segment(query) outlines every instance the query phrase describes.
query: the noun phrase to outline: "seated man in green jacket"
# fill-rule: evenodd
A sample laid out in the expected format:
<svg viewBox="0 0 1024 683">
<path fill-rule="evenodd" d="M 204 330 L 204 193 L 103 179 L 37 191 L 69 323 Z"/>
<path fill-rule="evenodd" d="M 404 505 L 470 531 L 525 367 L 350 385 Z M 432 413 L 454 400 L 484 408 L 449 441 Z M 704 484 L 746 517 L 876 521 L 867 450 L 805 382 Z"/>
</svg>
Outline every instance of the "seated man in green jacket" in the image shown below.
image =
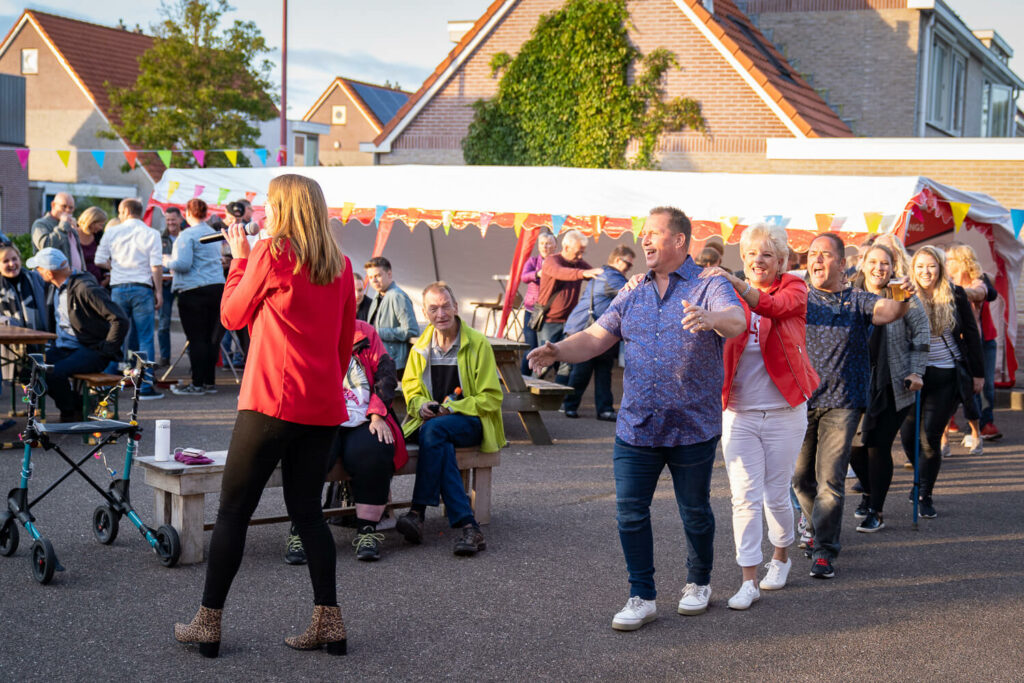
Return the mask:
<svg viewBox="0 0 1024 683">
<path fill-rule="evenodd" d="M 485 336 L 465 324 L 458 315 L 458 304 L 452 289 L 443 282 L 436 282 L 423 289 L 423 311 L 429 325 L 411 350 L 402 383 L 408 415 L 402 427 L 407 441 L 420 444 L 411 510 L 398 519 L 396 528 L 408 541 L 418 544 L 422 542 L 426 506 L 438 506 L 443 495 L 450 527 L 462 530 L 454 545 L 454 554 L 470 556 L 487 546 L 474 516 L 456 461 L 456 448 L 477 446 L 481 452 L 495 452 L 506 444 L 501 413 L 502 397 L 493 350 Z"/>
</svg>

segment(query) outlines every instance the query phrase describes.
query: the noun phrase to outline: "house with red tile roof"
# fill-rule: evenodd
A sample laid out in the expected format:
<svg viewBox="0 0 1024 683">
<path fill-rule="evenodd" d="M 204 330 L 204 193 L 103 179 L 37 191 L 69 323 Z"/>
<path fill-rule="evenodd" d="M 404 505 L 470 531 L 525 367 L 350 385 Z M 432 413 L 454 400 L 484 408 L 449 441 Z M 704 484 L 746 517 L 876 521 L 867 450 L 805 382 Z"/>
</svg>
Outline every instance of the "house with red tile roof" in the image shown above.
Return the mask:
<svg viewBox="0 0 1024 683">
<path fill-rule="evenodd" d="M 708 133 L 681 132 L 664 135 L 659 150 L 660 165 L 665 170 L 739 170 L 729 168 L 731 155 L 763 154 L 766 138 L 852 137 L 850 128 L 736 5 L 732 0 L 645 0 L 630 3 L 630 38 L 644 55 L 661 46 L 676 54 L 681 67 L 667 74 L 664 85 L 666 97 L 690 97 L 701 103 Z M 528 38 L 541 15 L 559 8 L 565 0 L 495 0 L 384 129 L 361 150 L 372 153 L 379 164 L 420 163 L 462 164 L 461 142 L 473 118 L 472 102 L 495 95 L 499 80 L 491 74 L 490 59 L 497 52 L 515 54 Z M 695 158 L 714 162 L 694 165 Z"/>
<path fill-rule="evenodd" d="M 373 154 L 359 151 L 359 145 L 362 141 L 371 140 L 380 134 L 386 125 L 409 99 L 411 93 L 394 88 L 367 83 L 338 75 L 303 116 L 303 121 L 320 123 L 330 126 L 330 133 L 319 136 L 319 160 L 322 165 L 372 165 Z"/>
<path fill-rule="evenodd" d="M 138 73 L 138 59 L 153 43 L 152 37 L 127 30 L 103 26 L 33 10 L 25 10 L 0 44 L 0 73 L 15 74 L 25 77 L 26 113 L 25 145 L 31 149 L 28 164 L 32 215 L 39 216 L 46 210 L 54 194 L 63 190 L 80 197 L 103 197 L 115 200 L 126 197 L 147 197 L 164 167 L 156 160 L 148 168 L 141 162 L 132 170 L 122 174 L 121 167 L 126 161 L 123 153 L 132 149 L 125 140 L 98 137 L 100 131 L 110 131 L 114 119 L 106 85 L 128 87 L 134 84 Z M 91 152 L 76 152 L 79 148 L 86 150 L 104 150 L 103 166 Z M 70 150 L 66 166 L 56 150 Z"/>
</svg>

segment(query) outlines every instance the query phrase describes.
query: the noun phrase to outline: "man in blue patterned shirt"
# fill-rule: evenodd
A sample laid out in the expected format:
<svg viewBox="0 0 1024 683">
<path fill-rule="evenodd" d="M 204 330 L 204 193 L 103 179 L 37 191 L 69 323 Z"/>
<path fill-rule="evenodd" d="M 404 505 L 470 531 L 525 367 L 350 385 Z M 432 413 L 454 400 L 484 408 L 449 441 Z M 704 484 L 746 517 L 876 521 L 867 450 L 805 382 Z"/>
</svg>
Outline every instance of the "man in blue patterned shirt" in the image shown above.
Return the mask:
<svg viewBox="0 0 1024 683">
<path fill-rule="evenodd" d="M 805 554 L 814 560 L 810 575 L 817 578 L 834 577 L 833 562 L 840 550 L 840 536 L 846 477 L 852 440 L 867 404 L 871 369 L 868 342 L 871 325 L 884 325 L 901 317 L 906 313 L 909 296 L 902 302 L 878 297 L 862 290 L 847 287 L 843 277 L 845 265 L 843 240 L 835 233 L 824 233 L 812 241 L 808 253 L 808 298 L 806 339 L 808 355 L 821 383 L 808 401 L 808 426 L 795 468 L 793 483 L 811 538 L 805 545 Z M 905 284 L 904 290 L 913 294 L 913 285 Z"/>
<path fill-rule="evenodd" d="M 715 526 L 709 496 L 712 467 L 721 431 L 721 388 L 723 381 L 723 338 L 739 335 L 745 328 L 745 315 L 733 288 L 723 277 L 699 278 L 702 269 L 688 256 L 691 228 L 689 219 L 677 208 L 659 207 L 652 210 L 644 225 L 642 246 L 649 271 L 633 291 L 623 290 L 594 325 L 556 344 L 549 343 L 529 353 L 530 366 L 538 370 L 559 361 L 579 363 L 601 354 L 622 339 L 625 360 L 624 393 L 618 417 L 613 455 L 618 527 L 629 576 L 630 598 L 612 620 L 613 629 L 636 630 L 656 617 L 653 551 L 650 506 L 661 472 L 668 465 L 687 541 L 687 581 L 677 612 L 689 615 L 705 612 L 709 600 Z"/>
</svg>

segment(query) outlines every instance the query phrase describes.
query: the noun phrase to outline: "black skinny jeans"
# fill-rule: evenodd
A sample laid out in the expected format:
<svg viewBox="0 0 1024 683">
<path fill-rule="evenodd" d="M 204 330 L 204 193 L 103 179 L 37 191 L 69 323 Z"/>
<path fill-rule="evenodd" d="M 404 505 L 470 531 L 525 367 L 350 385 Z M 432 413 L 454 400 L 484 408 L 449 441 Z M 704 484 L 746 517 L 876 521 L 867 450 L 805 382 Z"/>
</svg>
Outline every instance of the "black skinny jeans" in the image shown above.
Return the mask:
<svg viewBox="0 0 1024 683">
<path fill-rule="evenodd" d="M 307 553 L 315 605 L 336 606 L 336 550 L 333 537 L 324 519 L 321 503 L 321 494 L 326 476 L 329 450 L 338 428 L 334 426 L 310 426 L 284 421 L 250 410 L 243 410 L 238 413 L 223 474 L 220 504 L 211 540 L 206 579 L 202 605 L 212 609 L 222 609 L 231 585 L 241 563 L 249 522 L 268 480 L 280 461 L 282 468 L 284 498 L 287 510 Z"/>
<path fill-rule="evenodd" d="M 864 446 L 856 446 L 851 449 L 851 465 L 869 499 L 869 507 L 877 513 L 882 513 L 888 490 L 891 484 L 893 473 L 892 447 L 896 436 L 906 417 L 914 409 L 912 405 L 897 411 L 886 411 L 878 417 L 876 423 L 870 433 L 863 434 Z M 889 387 L 891 401 L 892 391 Z"/>
<path fill-rule="evenodd" d="M 224 284 L 213 284 L 178 292 L 178 305 L 181 322 L 188 344 L 192 383 L 201 386 L 215 384 L 215 368 L 218 358 L 220 341 L 225 329 L 220 325 L 220 306 Z"/>
<path fill-rule="evenodd" d="M 921 391 L 921 419 L 920 434 L 924 437 L 921 441 L 920 460 L 918 464 L 921 497 L 930 497 L 941 466 L 941 437 L 958 403 L 957 369 L 953 368 L 940 368 L 927 366 L 924 378 L 924 385 Z M 910 413 L 905 420 L 901 428 L 901 438 L 903 447 L 909 459 L 913 462 L 915 442 L 919 434 L 915 433 L 914 414 Z"/>
<path fill-rule="evenodd" d="M 353 427 L 340 427 L 332 445 L 329 457 L 328 470 L 332 469 L 337 459 L 341 459 L 346 472 L 351 478 L 351 487 L 354 499 L 357 504 L 375 505 L 385 505 L 388 501 L 391 480 L 394 473 L 394 458 L 395 444 L 382 443 L 369 429 L 370 421 Z"/>
</svg>

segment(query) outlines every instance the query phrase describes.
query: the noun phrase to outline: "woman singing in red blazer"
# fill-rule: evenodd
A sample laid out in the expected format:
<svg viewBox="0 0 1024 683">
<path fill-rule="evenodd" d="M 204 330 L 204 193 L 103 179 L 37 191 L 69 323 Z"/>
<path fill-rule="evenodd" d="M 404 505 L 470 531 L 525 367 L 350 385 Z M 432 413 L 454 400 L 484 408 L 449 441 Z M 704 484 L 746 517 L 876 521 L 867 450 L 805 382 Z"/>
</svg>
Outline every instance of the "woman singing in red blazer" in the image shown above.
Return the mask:
<svg viewBox="0 0 1024 683">
<path fill-rule="evenodd" d="M 271 238 L 257 242 L 251 250 L 243 229 L 233 226 L 226 234 L 233 258 L 221 302 L 221 321 L 228 330 L 248 326 L 252 340 L 239 397 L 239 409 L 228 452 L 217 519 L 211 539 L 207 574 L 201 608 L 191 623 L 175 625 L 176 640 L 199 644 L 202 655 L 215 658 L 219 652 L 221 612 L 234 577 L 240 565 L 248 526 L 263 489 L 277 465 L 281 464 L 285 505 L 306 549 L 314 595 L 314 611 L 311 625 L 304 634 L 284 639 L 294 649 L 317 649 L 324 645 L 330 654 L 346 654 L 345 631 L 336 597 L 336 553 L 334 540 L 324 520 L 320 499 L 331 445 L 340 424 L 348 419 L 342 381 L 350 362 L 355 322 L 354 283 L 350 261 L 341 255 L 329 231 L 327 207 L 319 184 L 303 176 L 288 174 L 272 179 L 267 193 L 266 226 Z"/>
</svg>

